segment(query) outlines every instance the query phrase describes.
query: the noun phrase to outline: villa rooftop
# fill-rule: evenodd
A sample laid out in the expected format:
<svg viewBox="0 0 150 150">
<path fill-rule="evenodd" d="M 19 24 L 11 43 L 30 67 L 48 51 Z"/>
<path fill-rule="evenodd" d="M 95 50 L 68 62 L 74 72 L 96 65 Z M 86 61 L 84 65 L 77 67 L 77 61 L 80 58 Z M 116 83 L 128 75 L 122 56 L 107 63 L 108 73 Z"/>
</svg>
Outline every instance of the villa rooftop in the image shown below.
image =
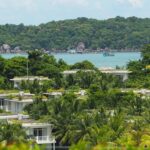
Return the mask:
<svg viewBox="0 0 150 150">
<path fill-rule="evenodd" d="M 132 92 L 138 94 L 146 95 L 150 96 L 150 90 L 148 89 L 121 89 L 122 92 Z"/>
<path fill-rule="evenodd" d="M 49 78 L 48 77 L 38 76 L 27 76 L 29 77 L 25 76 L 23 77 L 15 77 L 12 79 L 9 80 L 14 81 L 28 81 L 26 80 L 32 81 L 37 80 L 41 81 L 45 80 L 49 80 Z"/>
<path fill-rule="evenodd" d="M 115 73 L 128 74 L 133 72 L 128 70 L 122 69 L 116 69 L 109 67 L 107 68 L 99 68 L 99 72 L 100 71 L 103 73 L 111 73 L 114 74 L 112 73 L 116 74 Z"/>
<path fill-rule="evenodd" d="M 35 127 L 33 126 L 40 127 L 45 127 L 52 126 L 52 124 L 44 122 L 45 121 L 40 120 L 36 120 L 25 118 L 23 118 L 23 116 L 20 117 L 12 119 L 9 119 L 8 122 L 11 123 L 18 123 L 22 124 L 23 127 Z"/>
<path fill-rule="evenodd" d="M 62 73 L 66 75 L 69 74 L 67 75 L 71 74 L 75 74 L 79 71 L 87 72 L 91 72 L 95 70 L 86 70 L 82 69 L 84 70 L 80 69 L 75 69 L 77 70 L 66 70 L 62 72 Z"/>
<path fill-rule="evenodd" d="M 30 116 L 21 114 L 9 113 L 0 113 L 0 120 L 9 120 L 7 119 L 12 120 L 10 119 L 14 120 L 12 119 L 17 119 L 21 117 L 23 119 L 28 119 L 29 117 Z"/>
<path fill-rule="evenodd" d="M 25 102 L 33 102 L 33 98 L 35 94 L 26 93 L 22 92 L 18 92 L 20 93 L 10 93 L 6 94 L 8 93 L 4 94 L 0 94 L 0 98 L 2 98 L 9 101 Z"/>
<path fill-rule="evenodd" d="M 48 93 L 44 93 L 44 95 L 55 96 L 60 96 L 58 95 L 62 96 L 62 92 L 46 92 Z"/>
</svg>

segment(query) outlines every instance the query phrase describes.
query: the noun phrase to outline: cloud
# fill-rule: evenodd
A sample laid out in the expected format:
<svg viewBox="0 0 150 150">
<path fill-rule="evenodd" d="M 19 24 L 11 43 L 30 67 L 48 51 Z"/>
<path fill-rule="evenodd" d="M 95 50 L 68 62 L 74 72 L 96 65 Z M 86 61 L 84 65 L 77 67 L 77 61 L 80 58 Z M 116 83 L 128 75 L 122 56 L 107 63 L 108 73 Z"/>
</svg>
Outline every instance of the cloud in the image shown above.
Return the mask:
<svg viewBox="0 0 150 150">
<path fill-rule="evenodd" d="M 118 2 L 122 4 L 128 3 L 129 4 L 133 7 L 142 7 L 144 0 L 115 0 Z"/>
</svg>

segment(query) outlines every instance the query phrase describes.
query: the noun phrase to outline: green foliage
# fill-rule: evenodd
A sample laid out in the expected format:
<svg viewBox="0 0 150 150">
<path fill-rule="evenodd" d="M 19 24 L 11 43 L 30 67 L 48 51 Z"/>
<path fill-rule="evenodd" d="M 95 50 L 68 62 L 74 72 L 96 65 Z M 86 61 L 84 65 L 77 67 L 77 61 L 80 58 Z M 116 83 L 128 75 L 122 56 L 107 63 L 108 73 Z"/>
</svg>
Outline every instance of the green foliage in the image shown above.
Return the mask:
<svg viewBox="0 0 150 150">
<path fill-rule="evenodd" d="M 33 103 L 26 106 L 25 106 L 24 110 L 29 113 L 32 118 L 37 120 L 40 119 L 40 116 L 45 115 L 48 113 L 48 109 L 46 104 L 47 103 L 42 101 L 42 97 L 39 95 L 40 96 L 36 96 L 35 99 Z M 38 113 L 37 111 L 38 109 Z"/>
<path fill-rule="evenodd" d="M 127 87 L 145 88 L 150 88 L 150 71 L 147 66 L 149 66 L 150 64 L 150 44 L 146 45 L 145 45 L 142 50 L 142 60 L 136 61 L 131 61 L 128 65 L 128 69 L 132 71 L 132 74 L 130 75 L 130 79 L 127 81 L 126 86 Z"/>
<path fill-rule="evenodd" d="M 57 144 L 60 145 L 71 146 L 71 149 L 102 149 L 117 149 L 121 148 L 132 149 L 140 148 L 142 149 L 147 146 L 149 149 L 150 121 L 150 114 L 149 110 L 150 104 L 150 98 L 142 95 L 135 94 L 131 92 L 123 92 L 119 88 L 128 87 L 149 87 L 150 83 L 149 72 L 146 68 L 149 63 L 149 46 L 143 50 L 143 58 L 139 61 L 129 63 L 128 68 L 133 71 L 128 81 L 124 83 L 118 78 L 111 75 L 105 75 L 96 70 L 94 66 L 87 61 L 75 64 L 72 69 L 83 69 L 75 74 L 74 75 L 64 76 L 60 73 L 64 70 L 70 68 L 65 62 L 61 60 L 57 62 L 53 56 L 48 56 L 37 50 L 29 52 L 29 60 L 21 57 L 8 60 L 2 60 L 2 64 L 3 71 L 0 78 L 0 86 L 3 87 L 10 77 L 26 74 L 26 66 L 28 61 L 29 67 L 29 75 L 38 75 L 47 76 L 51 79 L 41 84 L 36 80 L 32 83 L 21 83 L 21 90 L 28 90 L 36 95 L 35 99 L 33 103 L 25 107 L 25 111 L 31 116 L 31 118 L 44 120 L 53 124 L 53 132 L 56 138 Z M 13 127 L 9 125 L 3 126 L 3 123 L 0 127 L 1 141 L 6 140 L 10 141 L 24 139 L 19 126 Z M 62 88 L 65 92 L 60 98 L 50 98 L 46 101 L 43 101 L 42 92 L 48 92 L 50 88 L 52 92 L 53 90 Z M 86 95 L 79 94 L 82 90 L 86 90 Z M 86 19 L 80 19 L 81 23 L 87 21 Z M 136 18 L 131 18 L 129 19 L 136 22 Z M 124 18 L 116 18 L 120 21 Z M 12 73 L 8 71 L 12 69 Z"/>
<path fill-rule="evenodd" d="M 11 124 L 7 122 L 3 121 L 1 121 L 0 124 L 0 142 L 5 141 L 7 141 L 7 144 L 9 144 L 13 142 L 17 142 L 24 141 L 25 139 L 25 132 L 22 128 L 20 124 Z"/>
<path fill-rule="evenodd" d="M 71 65 L 71 69 L 84 69 L 82 70 L 87 69 L 95 69 L 94 65 L 90 62 L 86 60 L 87 61 L 79 62 L 77 63 L 72 66 Z"/>
<path fill-rule="evenodd" d="M 4 142 L 2 143 L 0 143 L 0 149 L 3 150 L 42 150 L 43 149 L 44 150 L 44 148 L 42 148 L 37 145 L 33 143 L 23 142 L 25 143 L 21 142 L 17 143 L 15 142 L 9 145 L 8 145 Z"/>
<path fill-rule="evenodd" d="M 57 21 L 53 21 L 48 23 L 37 26 L 26 26 L 22 24 L 18 25 L 10 25 L 8 24 L 0 26 L 0 45 L 5 43 L 9 44 L 13 47 L 20 46 L 23 50 L 36 49 L 42 49 L 42 48 L 50 50 L 62 50 L 70 48 L 75 48 L 79 42 L 84 42 L 86 47 L 86 48 L 93 49 L 109 47 L 109 48 L 118 49 L 132 48 L 134 49 L 141 48 L 145 44 L 150 42 L 149 39 L 150 33 L 149 29 L 150 23 L 150 19 L 146 18 L 147 19 L 142 19 L 134 17 L 125 18 L 121 17 L 111 18 L 113 19 L 104 20 L 100 20 L 84 18 L 79 18 L 72 20 Z"/>
</svg>

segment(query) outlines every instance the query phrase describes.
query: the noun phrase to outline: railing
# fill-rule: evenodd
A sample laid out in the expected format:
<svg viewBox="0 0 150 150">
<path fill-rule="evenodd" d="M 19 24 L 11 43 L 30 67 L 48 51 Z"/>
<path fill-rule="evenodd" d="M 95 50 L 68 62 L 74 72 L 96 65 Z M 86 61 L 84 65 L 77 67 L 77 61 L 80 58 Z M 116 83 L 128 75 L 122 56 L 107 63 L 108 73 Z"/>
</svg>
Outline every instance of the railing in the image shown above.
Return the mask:
<svg viewBox="0 0 150 150">
<path fill-rule="evenodd" d="M 35 140 L 38 144 L 45 143 L 55 143 L 55 137 L 51 136 L 53 137 L 47 136 L 36 136 L 30 135 L 26 138 L 29 140 Z"/>
<path fill-rule="evenodd" d="M 38 141 L 48 141 L 49 140 L 49 136 L 37 136 L 36 139 Z"/>
<path fill-rule="evenodd" d="M 54 143 L 55 141 L 56 140 L 52 137 L 46 136 L 38 136 L 34 138 L 36 139 L 36 141 L 41 143 L 44 142 L 49 142 Z"/>
</svg>

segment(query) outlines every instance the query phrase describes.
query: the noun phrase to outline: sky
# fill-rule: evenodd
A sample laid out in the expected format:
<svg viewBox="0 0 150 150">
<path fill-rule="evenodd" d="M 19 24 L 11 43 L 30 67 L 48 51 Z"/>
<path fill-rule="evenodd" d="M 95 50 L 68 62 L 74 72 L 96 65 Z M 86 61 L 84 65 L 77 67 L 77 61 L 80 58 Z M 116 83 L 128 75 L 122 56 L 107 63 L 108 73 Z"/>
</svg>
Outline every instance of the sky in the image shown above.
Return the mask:
<svg viewBox="0 0 150 150">
<path fill-rule="evenodd" d="M 82 17 L 93 18 L 101 20 L 111 18 L 118 16 L 126 17 L 133 16 L 144 18 L 150 18 L 150 0 L 0 0 L 0 24 L 4 24 L 8 23 L 13 24 L 18 24 L 22 23 L 26 25 L 37 25 L 42 23 L 46 23 L 50 21 L 57 20 L 73 19 L 75 18 Z"/>
</svg>

